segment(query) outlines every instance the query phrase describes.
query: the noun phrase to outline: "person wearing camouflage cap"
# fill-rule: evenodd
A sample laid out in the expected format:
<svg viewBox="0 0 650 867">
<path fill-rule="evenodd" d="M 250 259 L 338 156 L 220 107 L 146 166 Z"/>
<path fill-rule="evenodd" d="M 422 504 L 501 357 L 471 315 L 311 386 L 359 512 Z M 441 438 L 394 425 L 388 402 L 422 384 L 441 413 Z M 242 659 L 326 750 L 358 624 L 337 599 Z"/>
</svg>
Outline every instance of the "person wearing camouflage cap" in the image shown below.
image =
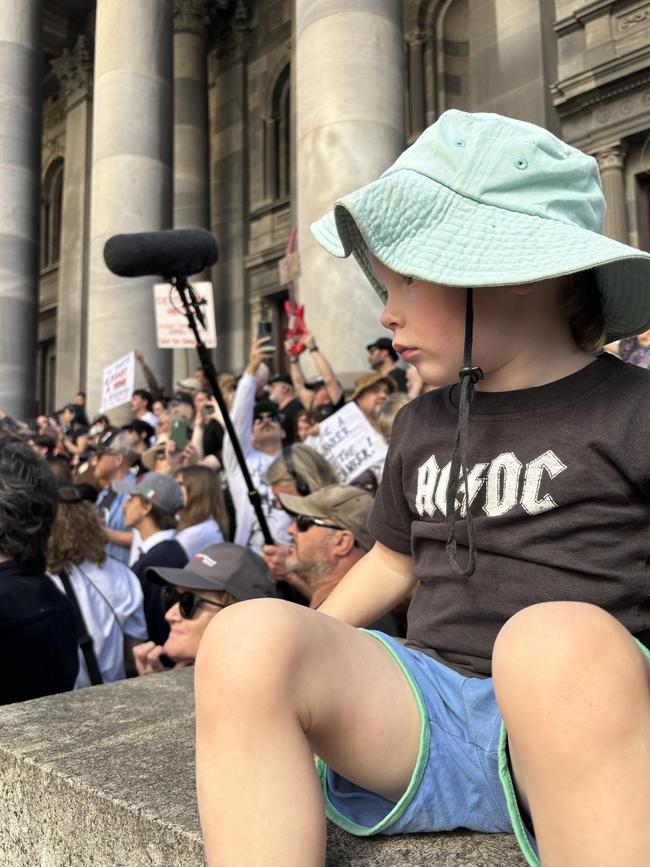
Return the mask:
<svg viewBox="0 0 650 867">
<path fill-rule="evenodd" d="M 368 492 L 353 486 L 336 484 L 326 486 L 307 496 L 297 496 L 279 493 L 278 500 L 293 519 L 288 531 L 293 543 L 286 564 L 287 569 L 298 574 L 311 589 L 310 608 L 317 608 L 328 596 L 349 570 L 373 546 L 373 539 L 365 525 L 374 499 Z"/>
</svg>

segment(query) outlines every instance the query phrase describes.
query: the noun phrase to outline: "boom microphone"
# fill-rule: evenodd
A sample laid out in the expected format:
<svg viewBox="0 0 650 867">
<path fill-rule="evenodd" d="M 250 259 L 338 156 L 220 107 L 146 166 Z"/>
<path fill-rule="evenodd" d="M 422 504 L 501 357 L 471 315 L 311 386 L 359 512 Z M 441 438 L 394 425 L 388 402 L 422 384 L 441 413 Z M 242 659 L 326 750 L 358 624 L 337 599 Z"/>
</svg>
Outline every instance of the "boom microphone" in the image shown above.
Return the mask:
<svg viewBox="0 0 650 867">
<path fill-rule="evenodd" d="M 104 246 L 104 260 L 110 271 L 117 275 L 125 277 L 136 277 L 148 275 L 159 275 L 163 278 L 184 277 L 199 273 L 216 262 L 218 258 L 217 242 L 211 233 L 201 228 L 190 228 L 141 233 L 123 234 L 111 236 Z"/>
</svg>

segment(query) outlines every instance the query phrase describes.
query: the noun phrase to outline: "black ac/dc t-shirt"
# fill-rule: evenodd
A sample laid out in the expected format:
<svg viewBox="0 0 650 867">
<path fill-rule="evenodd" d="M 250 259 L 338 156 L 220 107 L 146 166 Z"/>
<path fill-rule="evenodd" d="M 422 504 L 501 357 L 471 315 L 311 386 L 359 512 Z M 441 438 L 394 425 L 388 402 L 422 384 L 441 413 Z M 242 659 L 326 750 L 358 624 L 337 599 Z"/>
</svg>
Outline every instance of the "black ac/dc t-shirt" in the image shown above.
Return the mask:
<svg viewBox="0 0 650 867">
<path fill-rule="evenodd" d="M 551 384 L 524 390 L 498 393 L 476 392 L 471 409 L 467 457 L 470 506 L 476 532 L 477 566 L 472 577 L 459 576 L 450 568 L 446 551 L 445 498 L 457 421 L 458 385 L 431 392 L 406 405 L 396 417 L 382 482 L 368 522 L 376 540 L 393 550 L 414 556 L 414 574 L 420 581 L 408 613 L 407 645 L 437 658 L 465 675 L 490 676 L 492 648 L 499 629 L 514 613 L 531 604 L 557 599 L 595 603 L 615 617 L 635 636 L 650 628 L 650 582 L 648 529 L 650 525 L 650 372 L 604 354 L 579 372 Z M 467 562 L 464 490 L 461 486 L 457 500 L 458 561 Z"/>
</svg>

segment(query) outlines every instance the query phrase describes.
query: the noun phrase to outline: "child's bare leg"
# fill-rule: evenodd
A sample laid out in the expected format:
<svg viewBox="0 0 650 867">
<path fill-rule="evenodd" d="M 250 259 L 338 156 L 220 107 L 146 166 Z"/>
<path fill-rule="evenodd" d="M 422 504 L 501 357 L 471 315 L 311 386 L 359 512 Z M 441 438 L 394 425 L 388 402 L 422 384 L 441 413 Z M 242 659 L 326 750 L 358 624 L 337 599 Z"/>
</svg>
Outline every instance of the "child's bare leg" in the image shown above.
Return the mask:
<svg viewBox="0 0 650 867">
<path fill-rule="evenodd" d="M 406 788 L 416 763 L 420 733 L 420 719 L 415 699 L 395 661 L 375 639 L 332 618 L 298 606 L 271 600 L 257 600 L 228 608 L 212 621 L 202 643 L 196 667 L 197 713 L 197 768 L 199 805 L 209 865 L 257 867 L 308 867 L 325 863 L 325 818 L 312 752 L 316 752 L 348 779 L 396 801 Z"/>
<path fill-rule="evenodd" d="M 496 695 L 508 730 L 512 762 L 518 788 L 529 805 L 544 867 L 646 867 L 650 857 L 650 697 L 648 665 L 635 642 L 616 620 L 598 608 L 581 603 L 557 602 L 532 606 L 518 613 L 503 627 L 494 648 L 493 669 Z"/>
</svg>

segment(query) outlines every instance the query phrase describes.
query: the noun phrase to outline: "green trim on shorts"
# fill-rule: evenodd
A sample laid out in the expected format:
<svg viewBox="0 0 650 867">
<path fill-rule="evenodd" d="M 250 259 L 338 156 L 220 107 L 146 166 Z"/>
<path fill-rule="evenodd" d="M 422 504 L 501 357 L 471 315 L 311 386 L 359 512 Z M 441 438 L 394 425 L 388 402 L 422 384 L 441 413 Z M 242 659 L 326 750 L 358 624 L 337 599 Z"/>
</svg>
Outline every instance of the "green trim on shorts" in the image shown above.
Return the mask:
<svg viewBox="0 0 650 867">
<path fill-rule="evenodd" d="M 317 758 L 316 765 L 320 781 L 327 817 L 344 830 L 356 836 L 370 836 L 380 833 L 400 818 L 407 808 L 417 791 L 427 766 L 430 740 L 430 731 L 428 717 L 423 699 L 419 687 L 393 648 L 378 635 L 364 629 L 370 636 L 381 643 L 395 660 L 405 677 L 415 697 L 420 716 L 421 726 L 419 749 L 415 767 L 407 789 L 391 811 L 375 826 L 368 828 L 351 821 L 337 810 L 330 802 L 327 791 L 327 773 L 328 767 L 322 759 Z"/>
<path fill-rule="evenodd" d="M 499 750 L 499 776 L 506 799 L 509 815 L 517 841 L 528 865 L 532 867 L 541 867 L 541 863 L 530 843 L 527 830 L 522 818 L 512 777 L 509 766 L 507 746 L 507 732 L 503 721 L 500 728 Z M 634 639 L 641 650 L 645 659 L 650 663 L 650 651 L 639 640 Z"/>
</svg>

